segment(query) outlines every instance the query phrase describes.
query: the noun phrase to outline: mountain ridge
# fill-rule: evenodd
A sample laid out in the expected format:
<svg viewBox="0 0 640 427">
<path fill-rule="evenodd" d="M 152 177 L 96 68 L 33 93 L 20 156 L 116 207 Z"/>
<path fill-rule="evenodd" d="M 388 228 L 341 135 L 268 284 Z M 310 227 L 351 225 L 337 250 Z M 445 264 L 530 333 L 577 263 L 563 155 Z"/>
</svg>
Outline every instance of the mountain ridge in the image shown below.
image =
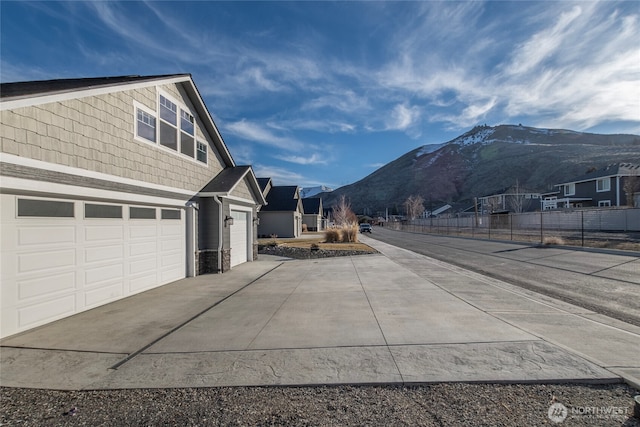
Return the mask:
<svg viewBox="0 0 640 427">
<path fill-rule="evenodd" d="M 427 206 L 449 203 L 458 208 L 472 204 L 473 198 L 489 195 L 518 182 L 525 187 L 543 191 L 550 190 L 553 185 L 583 174 L 590 168 L 600 168 L 612 163 L 640 163 L 640 136 L 629 134 L 599 134 L 579 132 L 571 130 L 537 128 L 519 125 L 500 125 L 493 127 L 484 125 L 476 127 L 449 141 L 440 144 L 424 145 L 408 152 L 378 169 L 357 182 L 339 188 L 330 193 L 322 193 L 324 207 L 332 206 L 343 193 L 350 201 L 353 211 L 373 213 L 400 207 L 411 194 L 423 197 Z"/>
</svg>

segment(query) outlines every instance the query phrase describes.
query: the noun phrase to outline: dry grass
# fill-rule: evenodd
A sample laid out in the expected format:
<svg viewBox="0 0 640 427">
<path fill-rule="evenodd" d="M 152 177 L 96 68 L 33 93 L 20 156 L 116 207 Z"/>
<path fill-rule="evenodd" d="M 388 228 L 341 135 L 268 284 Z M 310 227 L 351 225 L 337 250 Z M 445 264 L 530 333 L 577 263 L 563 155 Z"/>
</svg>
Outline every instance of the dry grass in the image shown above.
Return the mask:
<svg viewBox="0 0 640 427">
<path fill-rule="evenodd" d="M 548 237 L 544 237 L 543 242 L 544 245 L 566 245 L 566 243 L 562 238 L 554 236 L 550 236 Z"/>
<path fill-rule="evenodd" d="M 317 245 L 318 248 L 324 250 L 347 250 L 352 251 L 375 252 L 370 246 L 357 242 L 346 243 L 336 242 L 329 243 L 320 237 L 318 238 L 297 240 L 293 239 L 288 240 L 282 239 L 276 239 L 275 244 L 284 246 L 307 249 L 311 249 L 312 245 Z M 271 244 L 275 240 L 271 239 L 259 239 L 259 244 Z"/>
</svg>

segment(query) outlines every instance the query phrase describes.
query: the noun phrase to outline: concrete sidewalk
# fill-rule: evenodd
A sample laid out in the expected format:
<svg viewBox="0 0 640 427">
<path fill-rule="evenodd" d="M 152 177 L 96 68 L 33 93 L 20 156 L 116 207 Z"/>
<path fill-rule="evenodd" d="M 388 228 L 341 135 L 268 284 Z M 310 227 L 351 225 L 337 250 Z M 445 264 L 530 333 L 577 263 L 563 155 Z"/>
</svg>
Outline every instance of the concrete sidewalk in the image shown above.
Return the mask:
<svg viewBox="0 0 640 427">
<path fill-rule="evenodd" d="M 261 261 L 244 264 L 223 275 L 208 275 L 187 279 L 113 303 L 1 341 L 0 383 L 4 386 L 73 389 L 276 385 L 415 383 L 454 381 L 515 382 L 619 381 L 621 375 L 637 384 L 640 371 L 640 330 L 626 324 L 617 324 L 586 311 L 435 260 L 363 237 L 383 254 L 300 261 L 261 256 Z"/>
</svg>

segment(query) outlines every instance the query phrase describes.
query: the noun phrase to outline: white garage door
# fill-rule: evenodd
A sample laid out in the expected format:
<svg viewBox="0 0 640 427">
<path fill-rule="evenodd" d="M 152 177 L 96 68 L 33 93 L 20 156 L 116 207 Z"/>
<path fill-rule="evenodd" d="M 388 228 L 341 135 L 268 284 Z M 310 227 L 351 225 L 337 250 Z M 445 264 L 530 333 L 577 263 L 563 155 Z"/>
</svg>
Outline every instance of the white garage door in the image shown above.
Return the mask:
<svg viewBox="0 0 640 427">
<path fill-rule="evenodd" d="M 247 236 L 247 212 L 231 210 L 231 215 L 233 219 L 233 223 L 230 227 L 231 259 L 231 267 L 243 263 L 247 261 L 247 251 L 248 247 Z"/>
<path fill-rule="evenodd" d="M 152 207 L 2 195 L 1 229 L 1 325 L 0 336 L 6 336 L 186 277 L 185 214 L 181 209 Z"/>
</svg>

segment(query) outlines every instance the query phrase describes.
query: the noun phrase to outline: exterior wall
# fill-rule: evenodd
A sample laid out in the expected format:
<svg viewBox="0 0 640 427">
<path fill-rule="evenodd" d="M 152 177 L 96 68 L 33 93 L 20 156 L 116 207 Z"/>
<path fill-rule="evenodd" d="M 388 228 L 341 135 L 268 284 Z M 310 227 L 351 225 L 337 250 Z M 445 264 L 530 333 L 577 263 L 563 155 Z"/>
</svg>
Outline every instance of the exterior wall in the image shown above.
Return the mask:
<svg viewBox="0 0 640 427">
<path fill-rule="evenodd" d="M 321 218 L 319 215 L 315 214 L 304 214 L 303 217 L 303 224 L 307 225 L 307 229 L 310 231 L 319 231 L 322 229 L 321 224 Z"/>
<path fill-rule="evenodd" d="M 258 198 L 253 193 L 250 188 L 246 178 L 237 185 L 232 193 L 232 196 L 248 200 L 255 200 Z"/>
<path fill-rule="evenodd" d="M 261 212 L 259 214 L 260 220 L 260 224 L 258 227 L 258 234 L 266 236 L 276 235 L 279 237 L 289 238 L 290 237 L 297 237 L 295 224 L 294 212 Z"/>
<path fill-rule="evenodd" d="M 612 177 L 610 178 L 605 178 L 610 180 L 610 190 L 597 192 L 597 181 L 595 180 L 578 183 L 575 184 L 575 195 L 568 197 L 589 198 L 593 199 L 589 202 L 583 202 L 583 206 L 587 207 L 588 206 L 598 207 L 598 202 L 610 200 L 611 206 L 626 206 L 626 196 L 622 188 L 624 177 L 620 179 L 620 187 L 619 191 L 617 185 L 618 181 L 616 177 Z M 563 188 L 559 197 L 564 197 L 564 190 Z"/>
<path fill-rule="evenodd" d="M 196 120 L 196 135 L 201 142 L 209 142 L 208 165 L 151 142 L 145 142 L 134 138 L 135 120 L 135 101 L 153 111 L 157 111 L 158 88 L 154 86 L 149 87 L 1 111 L 0 122 L 1 151 L 10 154 L 156 184 L 194 191 L 201 189 L 208 181 L 223 169 L 223 164 L 212 145 L 212 136 L 207 134 L 201 120 L 197 116 L 188 98 L 176 84 L 159 86 L 163 93 L 171 96 L 191 110 Z"/>
</svg>

